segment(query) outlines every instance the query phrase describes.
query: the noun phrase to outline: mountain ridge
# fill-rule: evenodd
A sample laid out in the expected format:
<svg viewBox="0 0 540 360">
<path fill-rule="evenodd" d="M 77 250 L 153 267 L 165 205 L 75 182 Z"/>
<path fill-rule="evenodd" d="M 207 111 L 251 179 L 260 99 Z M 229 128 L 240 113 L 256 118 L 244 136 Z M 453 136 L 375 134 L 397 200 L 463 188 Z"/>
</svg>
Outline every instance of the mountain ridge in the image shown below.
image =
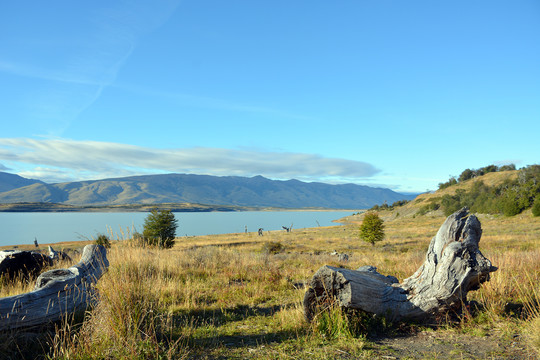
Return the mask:
<svg viewBox="0 0 540 360">
<path fill-rule="evenodd" d="M 389 189 L 352 184 L 342 184 L 334 185 L 317 182 L 307 183 L 295 179 L 287 180 L 271 180 L 259 175 L 253 177 L 197 175 L 193 174 L 157 174 L 72 182 L 48 184 L 36 180 L 29 185 L 16 188 L 0 193 L 0 203 L 37 202 L 77 205 L 103 205 L 177 203 L 196 203 L 201 204 L 293 208 L 317 207 L 322 208 L 361 209 L 386 202 L 391 203 L 395 201 L 414 198 L 415 195 L 400 194 Z"/>
<path fill-rule="evenodd" d="M 37 183 L 44 183 L 39 180 L 29 179 L 22 177 L 18 175 L 5 172 L 0 172 L 0 193 L 8 191 L 25 186 L 30 185 Z"/>
</svg>

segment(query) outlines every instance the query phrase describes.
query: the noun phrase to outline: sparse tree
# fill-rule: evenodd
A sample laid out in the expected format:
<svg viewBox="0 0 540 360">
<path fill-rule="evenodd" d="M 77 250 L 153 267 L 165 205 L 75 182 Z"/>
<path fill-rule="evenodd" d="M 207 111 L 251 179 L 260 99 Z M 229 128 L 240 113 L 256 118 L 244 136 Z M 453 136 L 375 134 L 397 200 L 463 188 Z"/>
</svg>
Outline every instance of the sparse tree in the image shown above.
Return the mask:
<svg viewBox="0 0 540 360">
<path fill-rule="evenodd" d="M 174 215 L 170 210 L 163 210 L 153 209 L 146 218 L 144 224 L 143 237 L 146 244 L 153 246 L 157 246 L 161 248 L 171 248 L 174 244 L 174 240 L 178 225 Z"/>
<path fill-rule="evenodd" d="M 375 242 L 382 241 L 385 237 L 383 220 L 379 217 L 377 213 L 373 212 L 368 212 L 364 217 L 362 224 L 360 227 L 360 238 L 365 241 L 374 245 Z"/>
</svg>

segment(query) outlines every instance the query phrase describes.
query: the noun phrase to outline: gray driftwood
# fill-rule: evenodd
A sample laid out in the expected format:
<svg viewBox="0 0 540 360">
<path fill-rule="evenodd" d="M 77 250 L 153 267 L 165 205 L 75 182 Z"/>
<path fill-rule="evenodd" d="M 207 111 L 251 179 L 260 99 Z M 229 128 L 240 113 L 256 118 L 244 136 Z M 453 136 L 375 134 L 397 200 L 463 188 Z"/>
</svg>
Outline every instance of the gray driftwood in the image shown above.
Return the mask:
<svg viewBox="0 0 540 360">
<path fill-rule="evenodd" d="M 106 249 L 100 245 L 86 245 L 79 263 L 67 269 L 60 269 L 48 271 L 42 274 L 37 278 L 34 290 L 30 292 L 0 299 L 0 331 L 29 327 L 38 326 L 59 320 L 65 315 L 73 313 L 79 309 L 85 309 L 93 298 L 94 285 L 97 281 L 107 270 L 109 264 L 106 255 Z"/>
<path fill-rule="evenodd" d="M 41 272 L 44 267 L 49 266 L 53 264 L 53 259 L 41 253 L 30 251 L 9 250 L 0 251 L 0 276 L 7 280 L 14 280 L 16 279 L 27 280 L 35 278 Z"/>
<path fill-rule="evenodd" d="M 425 261 L 415 273 L 400 284 L 395 277 L 379 274 L 373 266 L 365 266 L 357 270 L 352 270 L 327 266 L 321 267 L 313 277 L 304 298 L 304 308 L 306 320 L 311 321 L 321 305 L 335 299 L 340 306 L 357 309 L 384 316 L 392 320 L 408 319 L 427 320 L 438 314 L 451 310 L 459 310 L 462 304 L 466 302 L 467 292 L 478 288 L 481 283 L 489 280 L 489 274 L 497 269 L 483 256 L 478 247 L 482 232 L 480 223 L 476 216 L 470 215 L 465 208 L 449 216 L 431 241 L 426 256 Z"/>
</svg>

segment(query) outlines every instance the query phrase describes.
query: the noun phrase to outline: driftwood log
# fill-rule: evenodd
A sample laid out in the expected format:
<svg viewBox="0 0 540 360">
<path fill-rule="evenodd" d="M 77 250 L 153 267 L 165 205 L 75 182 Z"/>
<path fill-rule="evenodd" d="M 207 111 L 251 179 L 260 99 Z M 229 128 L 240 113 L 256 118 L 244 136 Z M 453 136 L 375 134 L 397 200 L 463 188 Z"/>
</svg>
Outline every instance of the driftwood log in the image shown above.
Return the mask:
<svg viewBox="0 0 540 360">
<path fill-rule="evenodd" d="M 4 251 L 0 251 L 0 276 L 8 280 L 13 280 L 19 278 L 24 280 L 28 280 L 37 276 L 41 272 L 44 267 L 49 266 L 53 264 L 53 259 L 43 254 L 37 252 L 29 251 L 6 250 Z"/>
<path fill-rule="evenodd" d="M 426 256 L 425 261 L 415 273 L 400 284 L 395 277 L 379 274 L 374 266 L 366 266 L 354 270 L 325 266 L 321 267 L 313 277 L 304 298 L 304 312 L 307 320 L 311 321 L 321 305 L 333 300 L 343 307 L 361 310 L 383 316 L 390 320 L 395 321 L 403 319 L 428 320 L 439 314 L 452 310 L 459 311 L 462 304 L 466 302 L 467 292 L 478 288 L 481 283 L 489 280 L 489 274 L 497 270 L 488 259 L 483 256 L 478 247 L 482 232 L 480 223 L 476 216 L 472 215 L 464 208 L 449 216 L 431 241 Z"/>
<path fill-rule="evenodd" d="M 66 315 L 71 314 L 80 309 L 84 309 L 89 305 L 93 298 L 94 285 L 97 281 L 107 270 L 109 264 L 106 255 L 106 249 L 100 245 L 86 245 L 79 263 L 67 269 L 58 269 L 45 272 L 38 277 L 33 291 L 23 294 L 0 299 L 0 331 L 39 326 L 59 320 Z"/>
<path fill-rule="evenodd" d="M 26 280 L 32 280 L 38 276 L 45 267 L 53 265 L 55 261 L 64 260 L 72 261 L 71 259 L 64 251 L 56 251 L 50 246 L 48 246 L 49 256 L 35 251 L 5 250 L 0 252 L 0 276 L 7 280 L 15 280 L 19 279 Z"/>
</svg>

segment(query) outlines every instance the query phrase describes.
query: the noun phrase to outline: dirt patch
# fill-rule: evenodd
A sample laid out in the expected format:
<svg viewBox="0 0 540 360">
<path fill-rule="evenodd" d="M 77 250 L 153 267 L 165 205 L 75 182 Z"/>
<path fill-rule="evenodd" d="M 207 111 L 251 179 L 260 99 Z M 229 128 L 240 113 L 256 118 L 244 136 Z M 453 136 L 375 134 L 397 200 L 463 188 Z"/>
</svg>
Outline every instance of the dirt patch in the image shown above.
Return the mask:
<svg viewBox="0 0 540 360">
<path fill-rule="evenodd" d="M 500 334 L 493 333 L 482 336 L 477 336 L 445 331 L 423 331 L 418 334 L 398 337 L 370 339 L 380 347 L 377 352 L 381 359 L 509 359 L 538 359 L 533 353 L 527 350 L 521 338 L 517 334 L 510 339 L 506 340 L 501 340 Z"/>
</svg>

